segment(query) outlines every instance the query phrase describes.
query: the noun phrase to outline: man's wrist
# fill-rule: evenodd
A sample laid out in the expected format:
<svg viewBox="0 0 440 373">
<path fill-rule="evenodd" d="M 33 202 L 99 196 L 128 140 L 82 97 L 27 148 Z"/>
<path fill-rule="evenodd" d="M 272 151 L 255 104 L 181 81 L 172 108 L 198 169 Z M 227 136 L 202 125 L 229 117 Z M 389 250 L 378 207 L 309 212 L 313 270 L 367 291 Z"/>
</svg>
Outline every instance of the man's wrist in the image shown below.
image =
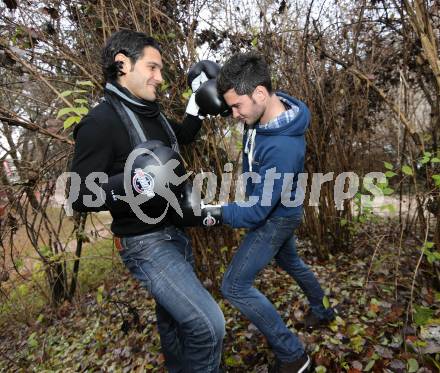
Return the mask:
<svg viewBox="0 0 440 373">
<path fill-rule="evenodd" d="M 192 93 L 188 102 L 186 109 L 186 113 L 193 116 L 197 117 L 200 119 L 204 119 L 205 117 L 199 113 L 200 111 L 200 109 L 196 102 L 195 97 L 195 93 Z"/>
<path fill-rule="evenodd" d="M 208 227 L 217 225 L 222 224 L 222 212 L 221 205 L 202 205 L 202 222 L 204 226 L 208 226 Z"/>
</svg>

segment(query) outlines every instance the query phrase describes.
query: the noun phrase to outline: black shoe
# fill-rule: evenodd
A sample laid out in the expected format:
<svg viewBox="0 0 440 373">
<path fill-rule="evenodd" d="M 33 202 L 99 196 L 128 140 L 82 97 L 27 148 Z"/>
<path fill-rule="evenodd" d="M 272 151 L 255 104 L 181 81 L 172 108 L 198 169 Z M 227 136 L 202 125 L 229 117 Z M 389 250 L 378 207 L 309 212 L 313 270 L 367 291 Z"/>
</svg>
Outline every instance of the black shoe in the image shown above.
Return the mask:
<svg viewBox="0 0 440 373">
<path fill-rule="evenodd" d="M 308 355 L 304 351 L 304 353 L 301 357 L 294 361 L 289 363 L 283 362 L 282 362 L 277 359 L 274 371 L 272 372 L 277 373 L 304 373 L 308 372 L 311 366 L 311 361 Z"/>
<path fill-rule="evenodd" d="M 304 328 L 307 331 L 313 331 L 313 330 L 321 327 L 326 326 L 335 320 L 335 315 L 333 315 L 329 318 L 322 319 L 318 317 L 314 314 L 310 310 L 304 318 L 303 322 Z"/>
</svg>

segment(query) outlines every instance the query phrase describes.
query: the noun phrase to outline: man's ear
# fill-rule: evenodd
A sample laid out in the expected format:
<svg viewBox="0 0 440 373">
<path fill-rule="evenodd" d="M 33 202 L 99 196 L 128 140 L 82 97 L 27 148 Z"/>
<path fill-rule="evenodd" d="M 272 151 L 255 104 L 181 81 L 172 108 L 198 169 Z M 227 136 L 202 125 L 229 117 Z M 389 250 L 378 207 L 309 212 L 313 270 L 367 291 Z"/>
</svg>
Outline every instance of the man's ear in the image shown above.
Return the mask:
<svg viewBox="0 0 440 373">
<path fill-rule="evenodd" d="M 115 57 L 115 62 L 120 62 L 121 64 L 121 69 L 120 69 L 123 73 L 127 73 L 129 71 L 130 67 L 130 61 L 128 57 L 125 54 L 121 53 L 117 53 Z"/>
<path fill-rule="evenodd" d="M 269 95 L 267 90 L 264 86 L 260 85 L 258 85 L 255 89 L 253 93 L 255 98 L 258 98 L 259 101 L 266 101 Z"/>
</svg>

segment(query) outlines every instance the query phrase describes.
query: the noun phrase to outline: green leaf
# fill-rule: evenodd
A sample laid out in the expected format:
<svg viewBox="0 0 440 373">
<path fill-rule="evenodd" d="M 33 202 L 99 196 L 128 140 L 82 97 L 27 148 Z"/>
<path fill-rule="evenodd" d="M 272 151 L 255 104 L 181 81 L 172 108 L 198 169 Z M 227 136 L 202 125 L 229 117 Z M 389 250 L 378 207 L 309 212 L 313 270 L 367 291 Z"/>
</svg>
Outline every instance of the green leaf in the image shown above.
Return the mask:
<svg viewBox="0 0 440 373">
<path fill-rule="evenodd" d="M 85 99 L 75 99 L 74 102 L 82 105 L 87 105 L 88 103 L 89 102 Z"/>
<path fill-rule="evenodd" d="M 428 355 L 425 355 L 436 367 L 438 370 L 439 372 L 440 370 L 440 363 L 434 358 L 436 357 L 432 357 Z"/>
<path fill-rule="evenodd" d="M 65 90 L 67 91 L 63 91 L 60 95 L 62 97 L 66 97 L 70 96 L 73 92 L 72 90 Z"/>
<path fill-rule="evenodd" d="M 440 253 L 437 251 L 433 251 L 432 253 L 426 245 L 422 248 L 423 255 L 424 254 L 427 258 L 428 261 L 431 265 L 434 261 L 438 260 Z"/>
<path fill-rule="evenodd" d="M 369 362 L 364 369 L 364 371 L 370 371 L 373 367 L 374 366 L 376 361 L 374 360 L 370 360 Z"/>
<path fill-rule="evenodd" d="M 35 337 L 36 337 L 36 332 L 34 332 L 28 337 L 27 342 L 27 343 L 30 348 L 34 348 L 38 346 L 38 342 Z"/>
<path fill-rule="evenodd" d="M 407 365 L 408 369 L 408 373 L 414 373 L 418 371 L 419 367 L 418 361 L 413 358 L 412 358 L 408 360 L 408 364 Z"/>
<path fill-rule="evenodd" d="M 256 36 L 251 42 L 252 46 L 255 47 L 257 45 L 258 39 Z"/>
<path fill-rule="evenodd" d="M 325 296 L 323 298 L 323 307 L 324 305 L 325 309 L 328 309 L 330 307 L 330 303 L 328 298 L 329 297 Z"/>
<path fill-rule="evenodd" d="M 230 251 L 229 250 L 228 246 L 224 246 L 220 248 L 220 252 L 223 253 Z"/>
<path fill-rule="evenodd" d="M 348 328 L 348 333 L 350 337 L 353 337 L 359 334 L 363 334 L 364 330 L 362 326 L 359 324 L 351 324 Z"/>
<path fill-rule="evenodd" d="M 393 168 L 394 168 L 392 164 L 388 162 L 384 162 L 384 167 L 389 170 L 393 170 Z"/>
<path fill-rule="evenodd" d="M 386 210 L 390 212 L 391 213 L 397 212 L 396 211 L 396 207 L 394 205 L 390 204 L 387 204 L 380 207 L 381 212 Z"/>
<path fill-rule="evenodd" d="M 346 324 L 346 323 L 340 316 L 336 316 L 335 320 L 333 321 L 338 325 L 340 325 L 345 326 Z"/>
<path fill-rule="evenodd" d="M 328 340 L 331 344 L 336 345 L 340 345 L 342 344 L 341 340 L 338 340 L 340 339 L 330 337 Z"/>
<path fill-rule="evenodd" d="M 329 326 L 329 327 L 335 334 L 338 330 L 338 325 L 334 322 L 332 322 Z"/>
<path fill-rule="evenodd" d="M 17 258 L 15 261 L 15 265 L 17 269 L 21 269 L 24 265 L 24 262 L 22 258 Z"/>
<path fill-rule="evenodd" d="M 91 81 L 87 80 L 89 81 L 77 81 L 77 84 L 83 86 L 89 86 L 94 87 L 94 85 Z"/>
<path fill-rule="evenodd" d="M 413 175 L 413 170 L 410 166 L 406 165 L 405 164 L 402 168 L 402 172 L 406 175 L 411 176 Z"/>
<path fill-rule="evenodd" d="M 45 245 L 39 247 L 40 254 L 46 258 L 51 258 L 49 257 L 53 256 L 53 253 L 49 246 Z"/>
<path fill-rule="evenodd" d="M 191 88 L 189 88 L 184 92 L 182 94 L 182 98 L 183 96 L 184 100 L 188 100 L 192 94 L 192 92 Z"/>
<path fill-rule="evenodd" d="M 394 193 L 394 189 L 387 187 L 382 190 L 384 195 L 392 195 L 390 194 Z"/>
<path fill-rule="evenodd" d="M 319 365 L 321 366 L 317 366 L 315 369 L 315 373 L 325 373 L 327 372 L 327 368 L 325 366 Z"/>
<path fill-rule="evenodd" d="M 360 353 L 363 349 L 364 343 L 365 345 L 365 339 L 358 335 L 350 339 L 350 344 L 354 351 L 358 353 Z"/>
<path fill-rule="evenodd" d="M 415 306 L 414 319 L 416 325 L 421 326 L 425 325 L 432 317 L 434 313 L 434 311 L 429 308 L 421 306 Z"/>
<path fill-rule="evenodd" d="M 397 176 L 397 173 L 396 173 L 392 171 L 387 171 L 385 174 L 386 177 L 389 178 L 396 176 Z"/>
<path fill-rule="evenodd" d="M 64 128 L 65 130 L 71 127 L 73 124 L 78 123 L 80 122 L 81 118 L 80 116 L 72 116 L 68 118 L 64 121 Z"/>
<path fill-rule="evenodd" d="M 431 159 L 431 163 L 440 163 L 440 158 L 434 157 L 436 158 Z"/>
<path fill-rule="evenodd" d="M 18 294 L 22 297 L 26 297 L 28 295 L 29 291 L 28 285 L 22 284 L 18 286 L 17 289 Z"/>
<path fill-rule="evenodd" d="M 71 107 L 66 107 L 61 109 L 60 109 L 57 116 L 57 119 L 64 115 L 68 114 L 75 111 L 75 108 Z"/>
<path fill-rule="evenodd" d="M 96 300 L 97 298 L 97 303 L 100 304 L 102 303 L 103 297 L 104 285 L 102 285 L 97 289 L 97 293 Z"/>
<path fill-rule="evenodd" d="M 89 112 L 89 109 L 86 107 L 80 106 L 82 107 L 75 107 L 74 110 L 75 113 L 80 116 L 85 115 Z"/>
<path fill-rule="evenodd" d="M 228 357 L 225 360 L 226 365 L 230 367 L 236 367 L 240 365 L 241 365 L 242 361 L 239 355 L 233 355 Z"/>
<path fill-rule="evenodd" d="M 432 176 L 432 178 L 434 181 L 436 186 L 440 186 L 440 174 L 436 174 Z"/>
<path fill-rule="evenodd" d="M 429 344 L 425 341 L 421 340 L 417 340 L 414 342 L 414 346 L 418 347 L 422 347 L 422 348 L 427 346 Z M 423 331 L 424 328 L 422 326 L 421 330 Z"/>
</svg>

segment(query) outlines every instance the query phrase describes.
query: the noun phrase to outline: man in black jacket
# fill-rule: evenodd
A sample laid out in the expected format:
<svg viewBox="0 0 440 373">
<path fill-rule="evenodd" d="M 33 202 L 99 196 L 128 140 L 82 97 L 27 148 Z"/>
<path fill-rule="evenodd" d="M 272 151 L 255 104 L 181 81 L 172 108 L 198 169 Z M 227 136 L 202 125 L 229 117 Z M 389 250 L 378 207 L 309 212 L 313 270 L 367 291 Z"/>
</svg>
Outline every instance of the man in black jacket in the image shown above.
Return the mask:
<svg viewBox="0 0 440 373">
<path fill-rule="evenodd" d="M 107 197 L 105 206 L 88 207 L 84 196 L 91 195 L 84 181 L 91 173 L 98 172 L 104 173 L 111 179 L 123 173 L 126 160 L 132 150 L 144 141 L 159 140 L 178 154 L 180 144 L 191 143 L 201 126 L 201 121 L 193 95 L 188 105 L 186 118 L 180 125 L 167 120 L 161 112 L 156 99 L 156 91 L 162 81 L 162 62 L 159 45 L 155 40 L 143 33 L 124 30 L 112 35 L 103 50 L 102 58 L 103 70 L 106 81 L 105 100 L 90 111 L 77 127 L 74 134 L 76 140 L 72 171 L 80 175 L 81 181 L 79 196 L 72 204 L 76 211 L 97 211 L 109 209 L 113 217 L 112 230 L 123 261 L 132 274 L 152 295 L 156 301 L 156 310 L 158 325 L 165 362 L 169 372 L 217 372 L 220 362 L 221 346 L 224 335 L 224 319 L 220 308 L 195 275 L 191 245 L 185 233 L 171 224 L 166 217 L 158 223 L 150 224 L 138 218 L 130 207 L 113 209 Z M 163 214 L 163 207 L 149 206 L 147 213 L 153 218 Z M 195 78 L 192 85 L 194 91 L 206 75 L 202 73 Z"/>
</svg>

